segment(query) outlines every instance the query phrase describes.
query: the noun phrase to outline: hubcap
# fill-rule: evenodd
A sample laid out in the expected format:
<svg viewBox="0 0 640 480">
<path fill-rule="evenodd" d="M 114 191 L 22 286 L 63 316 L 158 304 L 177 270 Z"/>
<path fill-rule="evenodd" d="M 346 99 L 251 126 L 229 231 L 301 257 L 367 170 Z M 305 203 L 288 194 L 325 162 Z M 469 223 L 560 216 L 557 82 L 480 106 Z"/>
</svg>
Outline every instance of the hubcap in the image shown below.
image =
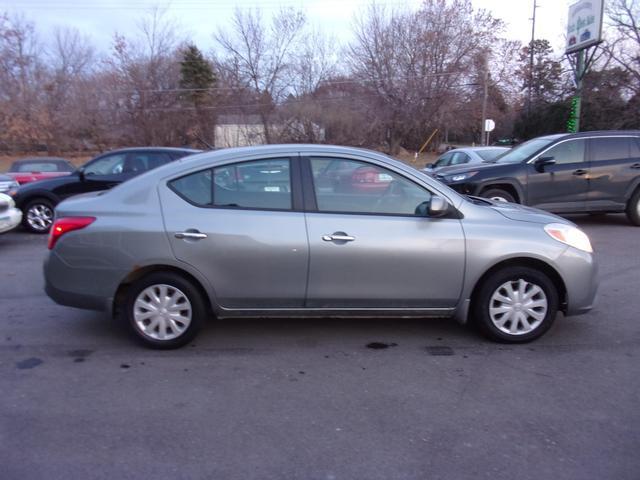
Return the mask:
<svg viewBox="0 0 640 480">
<path fill-rule="evenodd" d="M 49 229 L 52 223 L 54 214 L 52 209 L 46 205 L 42 204 L 35 204 L 28 209 L 27 214 L 27 222 L 34 230 L 43 231 Z"/>
<path fill-rule="evenodd" d="M 520 279 L 513 281 L 506 282 L 496 289 L 490 300 L 489 309 L 490 318 L 494 325 L 502 332 L 511 335 L 523 335 L 535 330 L 542 322 L 547 314 L 548 304 L 547 298 L 542 288 L 535 284 Z"/>
<path fill-rule="evenodd" d="M 190 325 L 192 318 L 192 308 L 188 297 L 180 290 L 172 286 L 164 284 L 158 284 L 147 287 L 137 297 L 134 303 L 134 317 L 135 325 L 142 334 L 154 340 L 172 340 L 183 334 Z"/>
</svg>

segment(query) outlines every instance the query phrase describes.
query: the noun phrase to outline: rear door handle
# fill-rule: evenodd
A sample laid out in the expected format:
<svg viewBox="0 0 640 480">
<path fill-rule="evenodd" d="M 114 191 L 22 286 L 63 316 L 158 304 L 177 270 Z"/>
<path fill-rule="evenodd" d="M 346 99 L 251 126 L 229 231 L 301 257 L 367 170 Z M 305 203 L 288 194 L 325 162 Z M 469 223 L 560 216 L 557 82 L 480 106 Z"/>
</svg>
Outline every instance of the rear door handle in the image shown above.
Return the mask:
<svg viewBox="0 0 640 480">
<path fill-rule="evenodd" d="M 636 169 L 640 169 L 640 163 L 636 163 L 630 166 L 632 167 L 629 168 Z"/>
<path fill-rule="evenodd" d="M 184 232 L 178 232 L 174 234 L 175 238 L 180 239 L 189 239 L 198 240 L 207 238 L 207 235 L 203 233 L 197 232 L 186 231 Z"/>
<path fill-rule="evenodd" d="M 355 240 L 355 237 L 351 236 L 348 235 L 342 232 L 337 232 L 331 235 L 326 235 L 322 236 L 322 240 L 325 241 L 329 242 L 333 241 L 340 242 L 350 242 Z"/>
<path fill-rule="evenodd" d="M 587 170 L 582 169 L 578 169 L 573 172 L 573 175 L 580 176 L 584 175 L 588 173 Z"/>
</svg>

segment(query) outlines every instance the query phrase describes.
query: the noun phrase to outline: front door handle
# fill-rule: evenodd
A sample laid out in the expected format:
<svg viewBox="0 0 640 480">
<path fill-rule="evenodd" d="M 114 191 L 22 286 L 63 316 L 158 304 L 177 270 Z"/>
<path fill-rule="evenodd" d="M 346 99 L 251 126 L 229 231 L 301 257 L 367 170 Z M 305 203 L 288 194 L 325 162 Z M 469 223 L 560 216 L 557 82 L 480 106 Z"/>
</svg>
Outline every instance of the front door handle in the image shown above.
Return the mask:
<svg viewBox="0 0 640 480">
<path fill-rule="evenodd" d="M 588 173 L 587 170 L 582 169 L 578 169 L 573 172 L 573 175 L 580 176 L 584 175 Z"/>
<path fill-rule="evenodd" d="M 189 239 L 198 240 L 207 238 L 207 235 L 199 232 L 186 231 L 184 232 L 178 232 L 174 234 L 175 238 L 180 239 Z"/>
<path fill-rule="evenodd" d="M 636 163 L 630 166 L 632 167 L 629 168 L 636 169 L 640 169 L 640 163 Z"/>
<path fill-rule="evenodd" d="M 347 233 L 341 232 L 335 232 L 334 234 L 330 235 L 323 235 L 322 238 L 323 241 L 332 242 L 332 241 L 339 242 L 350 242 L 355 240 L 355 237 L 345 234 Z"/>
</svg>

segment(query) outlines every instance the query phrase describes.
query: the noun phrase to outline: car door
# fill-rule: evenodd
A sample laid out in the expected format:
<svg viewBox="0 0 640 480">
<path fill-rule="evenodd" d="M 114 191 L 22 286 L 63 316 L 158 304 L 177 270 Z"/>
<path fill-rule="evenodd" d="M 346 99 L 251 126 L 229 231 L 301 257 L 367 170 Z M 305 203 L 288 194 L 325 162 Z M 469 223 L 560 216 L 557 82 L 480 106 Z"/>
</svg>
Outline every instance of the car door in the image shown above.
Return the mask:
<svg viewBox="0 0 640 480">
<path fill-rule="evenodd" d="M 464 238 L 459 218 L 428 218 L 416 215 L 416 206 L 430 200 L 432 192 L 399 173 L 363 159 L 326 157 L 305 158 L 305 190 L 312 189 L 313 195 L 304 197 L 307 204 L 306 218 L 310 251 L 309 276 L 306 307 L 335 309 L 346 308 L 363 309 L 370 308 L 452 308 L 457 304 L 462 286 L 465 257 Z M 352 171 L 352 182 L 346 190 L 344 181 L 339 185 L 324 181 L 326 166 L 342 162 L 341 172 Z M 367 178 L 359 175 L 364 169 L 368 172 Z"/>
<path fill-rule="evenodd" d="M 201 272 L 211 282 L 219 306 L 230 309 L 303 308 L 306 290 L 308 259 L 308 244 L 298 176 L 297 158 L 287 157 L 248 159 L 221 166 L 204 169 L 172 179 L 159 188 L 166 231 L 175 257 Z"/>
<path fill-rule="evenodd" d="M 633 183 L 640 175 L 640 147 L 637 137 L 627 136 L 620 136 L 616 137 L 597 137 L 589 139 L 590 179 L 590 186 L 587 203 L 587 208 L 594 211 L 603 210 L 619 210 L 624 209 L 626 202 L 626 197 Z"/>
<path fill-rule="evenodd" d="M 101 156 L 89 162 L 80 170 L 80 174 L 77 181 L 66 184 L 55 192 L 63 199 L 76 194 L 105 190 L 111 188 L 125 180 L 126 174 L 123 174 L 123 168 L 127 154 L 124 152 L 117 152 Z"/>
<path fill-rule="evenodd" d="M 585 208 L 589 185 L 589 167 L 586 161 L 586 139 L 569 139 L 556 144 L 538 155 L 527 166 L 527 205 L 554 212 L 570 212 L 583 211 Z M 539 159 L 546 159 L 550 164 L 538 166 L 534 163 Z"/>
</svg>

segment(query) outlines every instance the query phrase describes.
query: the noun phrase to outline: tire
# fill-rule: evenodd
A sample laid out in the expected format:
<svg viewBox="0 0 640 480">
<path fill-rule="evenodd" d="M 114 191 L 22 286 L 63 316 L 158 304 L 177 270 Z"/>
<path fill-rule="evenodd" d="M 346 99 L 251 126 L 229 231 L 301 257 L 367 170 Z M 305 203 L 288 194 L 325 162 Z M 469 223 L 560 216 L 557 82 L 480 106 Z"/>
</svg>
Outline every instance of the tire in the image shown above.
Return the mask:
<svg viewBox="0 0 640 480">
<path fill-rule="evenodd" d="M 142 278 L 129 287 L 126 297 L 124 315 L 131 333 L 146 346 L 155 349 L 172 349 L 181 347 L 193 340 L 203 324 L 207 311 L 202 293 L 192 282 L 177 274 L 171 272 L 150 274 Z M 154 315 L 158 310 L 167 308 L 158 314 Z M 173 311 L 174 319 L 168 318 Z M 173 297 L 173 302 L 165 303 Z M 167 300 L 162 300 L 162 295 Z"/>
<path fill-rule="evenodd" d="M 25 229 L 32 233 L 41 234 L 45 234 L 49 232 L 54 218 L 54 204 L 49 200 L 45 198 L 38 198 L 28 202 L 23 210 L 23 215 L 22 224 Z"/>
<path fill-rule="evenodd" d="M 506 191 L 498 188 L 489 188 L 480 194 L 481 197 L 498 201 L 502 201 L 506 202 L 517 203 L 513 195 Z"/>
<path fill-rule="evenodd" d="M 475 296 L 472 308 L 473 319 L 476 325 L 484 335 L 495 341 L 506 343 L 523 343 L 531 341 L 540 337 L 550 328 L 554 321 L 558 310 L 559 296 L 555 286 L 548 276 L 537 270 L 526 267 L 508 267 L 491 274 L 480 286 Z M 527 309 L 527 302 L 518 301 L 521 297 L 521 291 L 530 295 L 531 307 Z M 502 302 L 500 298 L 507 298 L 511 300 Z M 511 293 L 508 286 L 511 285 Z"/>
<path fill-rule="evenodd" d="M 634 193 L 628 202 L 626 210 L 626 214 L 629 220 L 632 224 L 636 226 L 640 226 L 640 187 Z"/>
</svg>

